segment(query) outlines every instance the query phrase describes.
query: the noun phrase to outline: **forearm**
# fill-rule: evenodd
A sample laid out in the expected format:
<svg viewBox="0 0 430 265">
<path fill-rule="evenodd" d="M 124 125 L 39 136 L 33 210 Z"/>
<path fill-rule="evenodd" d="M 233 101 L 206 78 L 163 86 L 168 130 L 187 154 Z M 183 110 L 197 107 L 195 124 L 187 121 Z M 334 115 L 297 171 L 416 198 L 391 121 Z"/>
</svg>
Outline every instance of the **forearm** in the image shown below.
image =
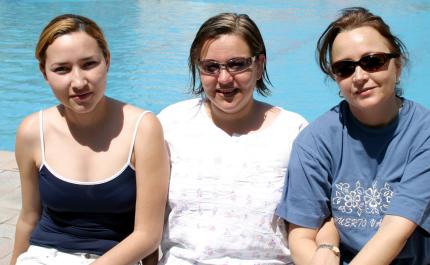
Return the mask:
<svg viewBox="0 0 430 265">
<path fill-rule="evenodd" d="M 339 244 L 339 237 L 333 220 L 331 219 L 323 224 L 323 226 L 319 229 L 315 229 L 300 227 L 293 224 L 289 224 L 288 240 L 290 249 L 294 262 L 299 265 L 318 264 L 339 264 L 339 258 L 332 250 L 323 248 L 324 249 L 318 249 L 319 244 L 330 244 L 336 246 Z"/>
<path fill-rule="evenodd" d="M 402 217 L 396 216 L 385 216 L 377 232 L 355 257 L 351 262 L 350 265 L 364 264 L 369 265 L 379 265 L 390 264 L 398 255 L 403 248 L 406 242 L 416 228 L 416 224 Z"/>
<path fill-rule="evenodd" d="M 12 265 L 14 265 L 19 255 L 27 250 L 29 246 L 29 242 L 31 235 L 31 234 L 35 227 L 35 223 L 28 223 L 21 219 L 21 217 L 20 217 L 17 222 L 15 234 L 15 237 L 14 246 L 10 263 Z"/>
<path fill-rule="evenodd" d="M 316 242 L 310 239 L 306 239 L 302 238 L 304 239 L 298 239 L 294 245 L 295 246 L 290 245 L 290 249 L 293 260 L 296 265 L 306 265 L 311 264 L 314 254 L 317 248 Z"/>
<path fill-rule="evenodd" d="M 318 265 L 327 264 L 339 264 L 340 260 L 340 255 L 332 249 L 328 248 L 320 248 L 317 246 L 326 245 L 330 245 L 334 246 L 338 248 L 340 239 L 339 240 L 339 235 L 334 222 L 333 218 L 329 219 L 331 220 L 326 221 L 323 225 L 319 230 L 316 236 L 316 243 L 317 247 L 315 252 L 312 258 L 311 264 L 320 264 Z"/>
<path fill-rule="evenodd" d="M 317 230 L 313 229 L 300 227 L 290 223 L 288 226 L 288 243 L 291 254 L 295 264 L 298 265 L 306 265 L 310 263 L 315 252 L 317 248 L 316 238 Z"/>
<path fill-rule="evenodd" d="M 135 231 L 113 248 L 92 263 L 92 265 L 97 265 L 101 264 L 106 265 L 112 264 L 113 265 L 130 265 L 135 264 L 139 261 L 153 253 L 157 250 L 162 236 L 153 235 L 143 231 Z"/>
<path fill-rule="evenodd" d="M 339 241 L 340 241 L 338 232 L 333 218 L 329 219 L 331 220 L 326 221 L 323 225 L 319 230 L 316 236 L 316 244 L 318 245 L 325 244 L 329 244 L 337 246 L 339 246 Z"/>
</svg>

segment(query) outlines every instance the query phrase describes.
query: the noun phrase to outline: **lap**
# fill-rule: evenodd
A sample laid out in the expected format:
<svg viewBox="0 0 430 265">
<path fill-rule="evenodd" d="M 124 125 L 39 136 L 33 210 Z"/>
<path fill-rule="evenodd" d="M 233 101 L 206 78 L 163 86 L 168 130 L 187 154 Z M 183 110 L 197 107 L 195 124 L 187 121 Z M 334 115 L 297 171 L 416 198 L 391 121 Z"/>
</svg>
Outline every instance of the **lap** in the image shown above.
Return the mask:
<svg viewBox="0 0 430 265">
<path fill-rule="evenodd" d="M 23 253 L 18 257 L 16 265 L 59 265 L 57 264 L 66 265 L 87 265 L 91 263 L 96 260 L 97 256 L 95 255 L 89 255 L 85 253 L 76 254 L 66 253 L 58 250 L 54 248 L 49 248 L 31 245 L 26 252 Z M 145 258 L 141 263 L 137 263 L 137 265 L 150 265 L 157 264 L 158 260 L 158 249 L 155 252 Z"/>
<path fill-rule="evenodd" d="M 36 246 L 30 246 L 29 249 L 18 257 L 16 265 L 59 265 L 57 264 L 66 265 L 87 265 L 94 261 L 95 261 L 96 257 L 87 255 L 83 253 L 81 254 L 73 254 L 67 253 L 57 250 L 53 248 L 49 248 Z"/>
</svg>

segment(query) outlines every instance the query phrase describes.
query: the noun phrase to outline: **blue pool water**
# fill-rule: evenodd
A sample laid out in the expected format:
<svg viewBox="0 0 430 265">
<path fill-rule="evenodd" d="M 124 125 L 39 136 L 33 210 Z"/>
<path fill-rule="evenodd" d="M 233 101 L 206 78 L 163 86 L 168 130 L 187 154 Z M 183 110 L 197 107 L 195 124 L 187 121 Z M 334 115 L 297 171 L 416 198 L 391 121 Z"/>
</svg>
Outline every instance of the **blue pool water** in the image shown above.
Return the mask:
<svg viewBox="0 0 430 265">
<path fill-rule="evenodd" d="M 170 104 L 191 97 L 187 93 L 189 78 L 187 67 L 188 50 L 197 29 L 204 20 L 220 12 L 248 13 L 259 26 L 265 40 L 268 52 L 268 71 L 273 84 L 272 95 L 266 101 L 301 114 L 311 121 L 338 102 L 337 89 L 333 82 L 325 80 L 316 64 L 314 50 L 318 36 L 336 15 L 339 9 L 349 6 L 363 6 L 380 15 L 391 25 L 393 31 L 404 41 L 410 52 L 411 64 L 402 77 L 405 96 L 430 108 L 430 96 L 427 86 L 430 82 L 430 0 L 405 0 L 365 1 L 325 0 L 291 1 L 283 0 L 264 1 L 258 0 L 225 1 L 134 1 L 42 0 L 0 0 L 0 149 L 13 151 L 16 128 L 26 115 L 57 103 L 39 71 L 34 55 L 35 44 L 44 25 L 55 16 L 64 13 L 77 13 L 92 18 L 105 30 L 110 46 L 112 55 L 107 94 L 119 99 L 156 112 Z"/>
</svg>

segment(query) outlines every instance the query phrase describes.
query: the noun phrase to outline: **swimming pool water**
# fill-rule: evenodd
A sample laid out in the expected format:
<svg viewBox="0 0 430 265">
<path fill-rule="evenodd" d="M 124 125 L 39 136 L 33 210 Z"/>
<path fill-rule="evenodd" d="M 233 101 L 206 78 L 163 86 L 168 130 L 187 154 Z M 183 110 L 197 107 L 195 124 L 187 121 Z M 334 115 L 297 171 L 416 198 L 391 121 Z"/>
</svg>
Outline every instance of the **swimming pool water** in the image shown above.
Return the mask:
<svg viewBox="0 0 430 265">
<path fill-rule="evenodd" d="M 227 1 L 110 1 L 68 0 L 64 1 L 46 0 L 30 0 L 24 1 L 0 0 L 0 149 L 13 151 L 16 128 L 26 115 L 57 103 L 48 86 L 39 72 L 34 50 L 40 31 L 55 16 L 65 13 L 77 13 L 92 18 L 102 27 L 108 39 L 112 55 L 107 94 L 111 96 L 157 113 L 169 104 L 192 97 L 187 93 L 190 80 L 187 67 L 188 49 L 200 24 L 209 17 L 221 12 L 247 13 L 258 25 L 265 40 L 268 56 L 268 66 L 269 76 L 273 84 L 272 95 L 263 100 L 299 113 L 309 120 L 313 120 L 339 101 L 337 89 L 333 82 L 324 78 L 315 61 L 315 44 L 320 34 L 341 8 L 352 6 L 363 6 L 382 16 L 409 49 L 411 62 L 402 79 L 405 96 L 430 108 L 430 93 L 426 90 L 430 80 L 430 1 L 420 0 L 351 1 L 335 0 L 288 1 L 284 0 L 261 1 L 257 0 Z"/>
</svg>

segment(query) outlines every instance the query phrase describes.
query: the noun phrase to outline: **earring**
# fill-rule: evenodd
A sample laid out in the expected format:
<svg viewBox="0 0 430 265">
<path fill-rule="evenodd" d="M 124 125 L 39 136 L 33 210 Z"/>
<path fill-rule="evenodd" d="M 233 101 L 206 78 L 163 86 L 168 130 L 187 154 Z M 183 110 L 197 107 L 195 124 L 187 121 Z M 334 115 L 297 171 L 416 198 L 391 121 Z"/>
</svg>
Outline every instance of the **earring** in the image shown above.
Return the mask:
<svg viewBox="0 0 430 265">
<path fill-rule="evenodd" d="M 398 85 L 400 83 L 401 79 L 402 78 L 398 77 L 395 84 Z"/>
</svg>

